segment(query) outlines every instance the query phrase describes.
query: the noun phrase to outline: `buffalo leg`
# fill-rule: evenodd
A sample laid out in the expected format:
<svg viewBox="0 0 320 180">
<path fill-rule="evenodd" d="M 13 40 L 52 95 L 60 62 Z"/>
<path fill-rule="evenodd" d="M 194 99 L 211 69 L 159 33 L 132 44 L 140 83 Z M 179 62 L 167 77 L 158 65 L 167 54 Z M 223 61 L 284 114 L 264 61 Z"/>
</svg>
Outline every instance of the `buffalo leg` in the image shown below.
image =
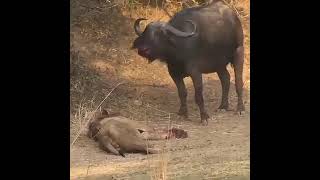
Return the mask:
<svg viewBox="0 0 320 180">
<path fill-rule="evenodd" d="M 187 90 L 182 76 L 175 75 L 171 73 L 170 74 L 170 75 L 177 87 L 180 101 L 180 108 L 178 114 L 178 115 L 183 116 L 186 118 L 188 117 L 187 102 Z"/>
<path fill-rule="evenodd" d="M 225 67 L 224 69 L 217 72 L 219 78 L 221 83 L 222 89 L 222 94 L 221 103 L 219 107 L 218 108 L 219 110 L 223 109 L 228 110 L 229 103 L 228 102 L 228 98 L 230 83 L 230 75 L 227 69 Z"/>
<path fill-rule="evenodd" d="M 206 111 L 204 107 L 203 93 L 203 89 L 202 74 L 198 72 L 193 72 L 191 75 L 191 79 L 192 79 L 195 91 L 195 100 L 197 104 L 199 107 L 201 119 L 201 123 L 204 125 L 207 125 L 208 123 L 209 116 Z"/>
<path fill-rule="evenodd" d="M 236 50 L 234 58 L 234 65 L 235 79 L 236 93 L 237 91 L 238 100 L 237 111 L 241 114 L 242 111 L 245 111 L 245 108 L 243 102 L 242 95 L 243 97 L 242 91 L 243 93 L 243 73 L 244 55 L 244 50 L 243 46 L 241 46 L 236 49 Z"/>
</svg>

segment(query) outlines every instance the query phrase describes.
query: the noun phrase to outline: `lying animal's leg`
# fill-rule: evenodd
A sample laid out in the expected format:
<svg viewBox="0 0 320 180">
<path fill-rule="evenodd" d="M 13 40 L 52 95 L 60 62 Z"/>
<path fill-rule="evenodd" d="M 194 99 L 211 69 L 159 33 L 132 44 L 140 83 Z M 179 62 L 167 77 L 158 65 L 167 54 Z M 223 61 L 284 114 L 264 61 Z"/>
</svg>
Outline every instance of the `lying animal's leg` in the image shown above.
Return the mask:
<svg viewBox="0 0 320 180">
<path fill-rule="evenodd" d="M 147 151 L 148 146 L 147 142 L 143 140 L 140 133 L 139 134 L 139 129 L 135 129 L 134 127 L 130 126 L 127 124 L 118 125 L 120 124 L 116 125 L 110 125 L 108 132 L 109 138 L 115 142 L 115 143 L 119 145 L 119 148 L 122 150 L 118 153 L 125 152 L 136 153 L 143 152 L 143 153 Z"/>
<path fill-rule="evenodd" d="M 141 135 L 142 139 L 147 140 L 162 140 L 176 138 L 178 139 L 183 138 L 187 138 L 188 136 L 187 132 L 181 129 L 175 128 L 167 129 L 169 128 L 159 128 L 159 129 L 151 131 L 149 131 L 141 132 Z"/>
<path fill-rule="evenodd" d="M 161 150 L 160 149 L 152 148 L 148 148 L 148 152 L 146 153 L 151 154 L 157 154 L 161 153 Z"/>
<path fill-rule="evenodd" d="M 222 94 L 221 103 L 218 109 L 220 110 L 223 109 L 228 110 L 229 107 L 228 98 L 230 83 L 230 75 L 227 69 L 225 68 L 223 68 L 223 69 L 217 72 L 219 78 L 221 83 L 222 89 Z"/>
<path fill-rule="evenodd" d="M 178 92 L 180 100 L 180 108 L 178 114 L 179 115 L 184 116 L 186 118 L 188 117 L 187 102 L 187 90 L 184 81 L 183 82 L 183 77 L 179 75 L 176 75 L 170 71 L 169 72 L 169 73 L 174 82 L 175 83 L 178 90 Z"/>
<path fill-rule="evenodd" d="M 208 125 L 208 122 L 209 116 L 206 111 L 204 107 L 203 93 L 203 89 L 202 74 L 199 72 L 192 72 L 191 75 L 191 79 L 192 79 L 195 91 L 195 100 L 198 106 L 199 106 L 201 119 L 201 123 L 204 125 Z"/>
<path fill-rule="evenodd" d="M 147 140 L 163 140 L 167 139 L 168 135 L 168 131 L 166 132 L 164 131 L 159 130 L 150 132 L 149 131 L 143 132 L 141 134 L 142 139 Z"/>
<path fill-rule="evenodd" d="M 241 115 L 241 112 L 245 111 L 245 108 L 243 102 L 242 95 L 243 97 L 242 91 L 243 93 L 243 73 L 244 55 L 244 48 L 245 47 L 241 46 L 236 49 L 236 50 L 234 58 L 234 65 L 235 79 L 236 93 L 237 91 L 238 101 L 237 110 Z"/>
<path fill-rule="evenodd" d="M 99 137 L 100 147 L 104 150 L 109 151 L 109 152 L 114 154 L 116 155 L 120 155 L 124 157 L 125 157 L 125 156 L 122 151 L 118 151 L 111 143 L 111 139 L 109 137 L 105 136 L 101 136 Z"/>
<path fill-rule="evenodd" d="M 144 130 L 138 128 L 138 130 L 140 137 L 144 140 L 161 140 L 166 138 L 160 133 L 158 132 L 160 131 L 155 131 L 154 129 Z"/>
</svg>

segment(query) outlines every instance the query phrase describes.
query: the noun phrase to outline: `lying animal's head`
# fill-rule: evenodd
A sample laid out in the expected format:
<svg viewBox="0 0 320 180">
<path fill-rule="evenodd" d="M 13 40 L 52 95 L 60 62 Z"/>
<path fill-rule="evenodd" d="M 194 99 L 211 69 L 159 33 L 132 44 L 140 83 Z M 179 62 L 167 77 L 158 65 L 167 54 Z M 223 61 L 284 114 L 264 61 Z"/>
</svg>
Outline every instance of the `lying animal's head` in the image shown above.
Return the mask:
<svg viewBox="0 0 320 180">
<path fill-rule="evenodd" d="M 97 141 L 97 137 L 96 136 L 98 133 L 101 127 L 100 121 L 110 116 L 109 112 L 107 110 L 103 109 L 102 112 L 99 112 L 95 113 L 94 119 L 89 123 L 88 131 L 87 135 L 89 138 L 93 138 L 96 142 Z"/>
<path fill-rule="evenodd" d="M 87 135 L 89 138 L 93 138 L 96 142 L 97 140 L 97 135 L 99 132 L 101 128 L 101 126 L 100 121 L 93 121 L 89 123 L 89 127 Z"/>
<path fill-rule="evenodd" d="M 92 138 L 96 141 L 97 140 L 96 136 L 98 133 L 101 127 L 100 121 L 101 121 L 106 118 L 118 116 L 120 116 L 120 113 L 117 112 L 111 113 L 107 111 L 109 110 L 103 109 L 102 112 L 99 112 L 95 113 L 95 115 L 93 119 L 89 124 L 87 136 L 90 138 Z"/>
<path fill-rule="evenodd" d="M 195 35 L 196 30 L 196 26 L 191 20 L 186 20 L 193 25 L 193 32 L 184 32 L 177 29 L 169 24 L 165 22 L 152 22 L 147 25 L 143 32 L 140 28 L 140 21 L 147 19 L 140 18 L 135 21 L 134 26 L 135 31 L 138 36 L 133 43 L 132 49 L 138 49 L 138 54 L 143 57 L 147 58 L 150 63 L 156 59 L 164 58 L 166 51 L 168 47 L 174 45 L 172 38 L 173 36 L 180 37 L 184 37 L 186 38 Z"/>
</svg>

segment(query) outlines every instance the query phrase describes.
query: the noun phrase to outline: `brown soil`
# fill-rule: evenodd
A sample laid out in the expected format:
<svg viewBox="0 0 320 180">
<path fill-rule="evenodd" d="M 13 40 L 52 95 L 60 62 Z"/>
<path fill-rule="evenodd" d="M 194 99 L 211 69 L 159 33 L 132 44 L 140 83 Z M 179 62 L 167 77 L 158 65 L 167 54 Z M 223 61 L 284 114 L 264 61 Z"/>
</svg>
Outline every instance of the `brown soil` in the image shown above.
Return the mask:
<svg viewBox="0 0 320 180">
<path fill-rule="evenodd" d="M 84 130 L 71 148 L 70 157 L 70 179 L 149 179 L 159 171 L 165 172 L 167 179 L 250 179 L 250 100 L 249 23 L 249 16 L 245 16 L 242 20 L 246 31 L 246 60 L 244 76 L 245 88 L 244 96 L 246 109 L 246 113 L 242 116 L 237 115 L 234 111 L 226 112 L 215 112 L 220 102 L 221 94 L 221 87 L 217 74 L 209 74 L 204 76 L 204 96 L 206 108 L 211 116 L 208 126 L 201 126 L 198 108 L 194 101 L 194 91 L 190 78 L 185 79 L 188 89 L 188 102 L 190 117 L 186 120 L 176 115 L 179 107 L 179 100 L 175 86 L 169 76 L 165 65 L 158 62 L 148 64 L 146 60 L 138 56 L 136 52 L 130 49 L 132 41 L 136 36 L 132 28 L 135 17 L 143 16 L 152 20 L 161 18 L 164 20 L 168 19 L 165 12 L 160 9 L 138 5 L 130 9 L 129 4 L 113 6 L 113 2 L 81 0 L 71 2 L 71 87 L 71 119 L 70 124 L 71 128 L 70 139 L 72 143 L 80 127 L 84 125 L 89 115 L 116 84 L 120 82 L 124 83 L 114 90 L 104 103 L 103 107 L 119 112 L 124 116 L 158 126 L 166 126 L 171 122 L 173 126 L 181 128 L 188 131 L 189 135 L 188 139 L 153 142 L 158 146 L 168 148 L 168 153 L 160 155 L 127 154 L 126 158 L 109 154 L 99 149 L 97 144 L 85 136 Z M 237 97 L 235 92 L 233 70 L 228 66 L 232 82 L 229 99 L 230 105 L 234 109 L 237 102 Z M 244 6 L 244 11 L 239 11 L 245 15 L 248 14 L 248 0 L 238 4 Z M 168 11 L 172 14 L 180 7 L 172 3 Z M 159 161 L 165 164 L 159 165 Z M 163 166 L 167 171 L 162 170 Z"/>
</svg>

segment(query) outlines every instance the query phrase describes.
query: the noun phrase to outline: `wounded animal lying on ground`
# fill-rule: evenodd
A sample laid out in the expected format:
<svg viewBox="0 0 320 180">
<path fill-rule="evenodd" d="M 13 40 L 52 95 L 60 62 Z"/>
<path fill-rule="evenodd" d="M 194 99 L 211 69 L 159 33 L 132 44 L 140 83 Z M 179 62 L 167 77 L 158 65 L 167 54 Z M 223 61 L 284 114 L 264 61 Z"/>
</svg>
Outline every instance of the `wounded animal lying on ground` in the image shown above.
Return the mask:
<svg viewBox="0 0 320 180">
<path fill-rule="evenodd" d="M 103 115 L 97 118 L 89 124 L 89 129 L 88 134 L 89 138 L 92 138 L 99 143 L 100 148 L 116 155 L 121 155 L 125 157 L 124 153 L 149 153 L 151 154 L 160 153 L 160 150 L 155 148 L 146 141 L 144 140 L 156 140 L 178 138 L 187 138 L 187 132 L 183 130 L 175 128 L 171 128 L 170 130 L 161 129 L 163 130 L 156 130 L 150 127 L 143 124 L 118 115 L 114 116 L 110 115 L 107 111 L 103 110 Z"/>
</svg>

